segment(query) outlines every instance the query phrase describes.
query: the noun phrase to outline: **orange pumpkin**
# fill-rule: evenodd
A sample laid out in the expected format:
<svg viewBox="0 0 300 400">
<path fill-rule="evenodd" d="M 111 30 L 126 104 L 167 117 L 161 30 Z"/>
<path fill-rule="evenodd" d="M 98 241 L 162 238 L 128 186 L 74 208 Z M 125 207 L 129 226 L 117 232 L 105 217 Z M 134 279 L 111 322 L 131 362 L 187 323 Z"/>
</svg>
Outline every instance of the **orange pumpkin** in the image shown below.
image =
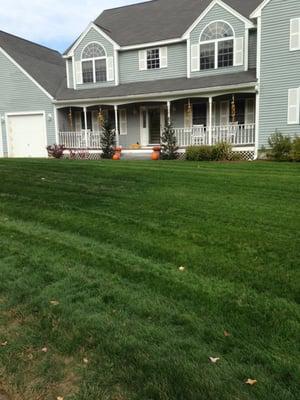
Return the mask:
<svg viewBox="0 0 300 400">
<path fill-rule="evenodd" d="M 151 159 L 154 161 L 158 161 L 160 158 L 160 152 L 156 151 L 152 153 Z"/>
<path fill-rule="evenodd" d="M 153 151 L 156 152 L 160 152 L 161 151 L 161 147 L 159 146 L 155 146 L 154 148 L 153 146 Z"/>
<path fill-rule="evenodd" d="M 115 155 L 114 153 L 113 160 L 115 161 L 119 161 L 121 157 L 120 153 L 116 153 Z"/>
</svg>

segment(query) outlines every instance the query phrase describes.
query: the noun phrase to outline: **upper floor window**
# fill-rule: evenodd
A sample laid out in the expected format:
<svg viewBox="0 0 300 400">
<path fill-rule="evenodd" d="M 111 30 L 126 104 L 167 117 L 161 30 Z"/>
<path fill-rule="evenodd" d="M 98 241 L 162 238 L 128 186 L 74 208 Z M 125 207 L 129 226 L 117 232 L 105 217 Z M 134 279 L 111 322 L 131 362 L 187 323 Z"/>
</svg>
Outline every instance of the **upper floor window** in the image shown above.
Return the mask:
<svg viewBox="0 0 300 400">
<path fill-rule="evenodd" d="M 166 47 L 159 47 L 161 48 L 156 48 L 144 50 L 139 51 L 139 69 L 140 71 L 157 69 L 166 68 L 168 67 L 168 48 Z"/>
<path fill-rule="evenodd" d="M 201 35 L 200 40 L 200 70 L 214 69 L 232 66 L 234 65 L 234 32 L 230 25 L 225 22 L 221 21 L 217 21 L 212 23 L 205 28 Z"/>
<path fill-rule="evenodd" d="M 84 49 L 82 53 L 82 79 L 83 83 L 90 83 L 103 82 L 107 81 L 107 59 L 105 49 L 98 43 L 89 43 Z"/>
<path fill-rule="evenodd" d="M 290 20 L 290 49 L 291 51 L 300 50 L 300 18 L 295 18 Z"/>
<path fill-rule="evenodd" d="M 147 69 L 159 69 L 160 67 L 160 51 L 158 47 L 157 49 L 155 49 L 147 50 Z"/>
</svg>

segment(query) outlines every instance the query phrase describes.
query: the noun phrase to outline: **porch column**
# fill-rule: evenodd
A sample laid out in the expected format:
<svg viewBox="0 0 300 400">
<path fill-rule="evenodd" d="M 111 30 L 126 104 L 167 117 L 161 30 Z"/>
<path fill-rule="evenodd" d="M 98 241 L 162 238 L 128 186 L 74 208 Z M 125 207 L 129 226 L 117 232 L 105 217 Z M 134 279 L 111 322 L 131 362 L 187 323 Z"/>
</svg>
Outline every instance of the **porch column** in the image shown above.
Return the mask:
<svg viewBox="0 0 300 400">
<path fill-rule="evenodd" d="M 168 120 L 167 119 L 168 126 L 171 122 L 171 101 L 167 101 L 167 118 Z"/>
<path fill-rule="evenodd" d="M 118 112 L 118 105 L 114 105 L 115 117 L 115 125 L 116 141 L 116 146 L 119 146 L 119 129 Z"/>
<path fill-rule="evenodd" d="M 209 100 L 209 115 L 208 132 L 208 143 L 211 147 L 212 143 L 212 121 L 213 103 L 213 99 L 210 95 Z"/>
<path fill-rule="evenodd" d="M 85 138 L 86 148 L 88 148 L 88 132 L 87 115 L 87 107 L 85 106 L 83 107 L 84 117 L 84 124 Z"/>
</svg>

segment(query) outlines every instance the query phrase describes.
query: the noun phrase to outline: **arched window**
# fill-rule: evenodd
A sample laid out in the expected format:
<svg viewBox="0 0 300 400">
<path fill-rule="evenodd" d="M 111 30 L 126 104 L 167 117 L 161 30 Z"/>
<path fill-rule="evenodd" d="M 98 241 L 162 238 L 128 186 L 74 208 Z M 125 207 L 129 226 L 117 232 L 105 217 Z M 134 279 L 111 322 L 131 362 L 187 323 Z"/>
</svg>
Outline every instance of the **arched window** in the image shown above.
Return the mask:
<svg viewBox="0 0 300 400">
<path fill-rule="evenodd" d="M 225 22 L 221 21 L 216 21 L 207 26 L 202 33 L 200 39 L 200 70 L 214 69 L 233 66 L 234 54 L 234 32 L 230 25 Z"/>
<path fill-rule="evenodd" d="M 82 71 L 83 83 L 90 83 L 103 82 L 107 81 L 107 61 L 106 52 L 102 45 L 98 43 L 94 42 L 89 44 L 83 49 L 82 54 Z"/>
</svg>

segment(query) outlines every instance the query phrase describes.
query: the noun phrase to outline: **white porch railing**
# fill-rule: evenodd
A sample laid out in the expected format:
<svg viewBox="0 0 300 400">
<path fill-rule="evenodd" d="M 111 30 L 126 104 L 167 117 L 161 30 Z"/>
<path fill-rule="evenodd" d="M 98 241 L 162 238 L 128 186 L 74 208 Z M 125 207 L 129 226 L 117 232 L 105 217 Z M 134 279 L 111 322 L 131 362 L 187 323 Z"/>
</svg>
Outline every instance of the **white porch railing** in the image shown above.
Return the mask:
<svg viewBox="0 0 300 400">
<path fill-rule="evenodd" d="M 246 124 L 242 125 L 214 126 L 212 126 L 211 131 L 211 139 L 210 136 L 210 131 L 208 127 L 177 128 L 174 128 L 177 141 L 179 147 L 185 147 L 195 145 L 201 145 L 216 144 L 222 142 L 227 142 L 235 146 L 250 146 L 255 144 L 255 124 Z"/>
<path fill-rule="evenodd" d="M 86 131 L 73 132 L 59 132 L 59 144 L 63 145 L 69 149 L 101 149 L 101 132 L 92 131 L 84 132 Z"/>
</svg>

